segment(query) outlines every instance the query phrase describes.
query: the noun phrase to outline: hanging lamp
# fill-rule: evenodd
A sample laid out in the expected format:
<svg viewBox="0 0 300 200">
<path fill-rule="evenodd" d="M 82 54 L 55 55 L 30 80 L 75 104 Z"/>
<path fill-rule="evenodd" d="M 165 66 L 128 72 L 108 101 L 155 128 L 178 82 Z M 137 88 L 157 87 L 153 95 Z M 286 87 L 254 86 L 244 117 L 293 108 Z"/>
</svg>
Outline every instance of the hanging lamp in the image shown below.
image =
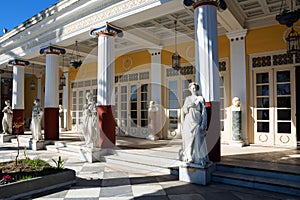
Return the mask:
<svg viewBox="0 0 300 200">
<path fill-rule="evenodd" d="M 70 65 L 74 67 L 76 69 L 81 66 L 82 62 L 80 59 L 80 55 L 78 49 L 78 42 L 76 39 L 75 44 L 75 46 L 70 59 Z"/>
<path fill-rule="evenodd" d="M 180 63 L 181 56 L 178 54 L 177 49 L 177 22 L 175 19 L 174 23 L 175 27 L 175 51 L 172 56 L 172 68 L 176 70 L 179 70 L 181 68 Z"/>
</svg>

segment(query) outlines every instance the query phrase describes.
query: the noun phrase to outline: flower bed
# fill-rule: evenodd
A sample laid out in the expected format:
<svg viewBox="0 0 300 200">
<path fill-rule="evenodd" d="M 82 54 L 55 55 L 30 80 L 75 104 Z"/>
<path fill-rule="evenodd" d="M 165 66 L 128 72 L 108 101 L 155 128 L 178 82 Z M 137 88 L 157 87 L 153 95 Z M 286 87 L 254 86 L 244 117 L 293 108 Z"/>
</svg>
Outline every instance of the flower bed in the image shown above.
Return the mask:
<svg viewBox="0 0 300 200">
<path fill-rule="evenodd" d="M 68 187 L 76 183 L 76 179 L 75 172 L 74 170 L 66 169 L 62 170 L 62 171 L 49 175 L 34 178 L 22 181 L 11 183 L 6 184 L 0 186 L 0 199 L 11 200 L 15 199 L 19 199 L 27 197 L 52 190 L 58 189 L 64 187 Z"/>
<path fill-rule="evenodd" d="M 51 167 L 49 164 L 40 160 L 26 160 L 22 160 L 16 165 L 13 161 L 0 164 L 0 199 L 18 199 L 28 197 L 52 190 L 58 189 L 64 187 L 70 186 L 76 183 L 76 176 L 74 170 Z"/>
</svg>

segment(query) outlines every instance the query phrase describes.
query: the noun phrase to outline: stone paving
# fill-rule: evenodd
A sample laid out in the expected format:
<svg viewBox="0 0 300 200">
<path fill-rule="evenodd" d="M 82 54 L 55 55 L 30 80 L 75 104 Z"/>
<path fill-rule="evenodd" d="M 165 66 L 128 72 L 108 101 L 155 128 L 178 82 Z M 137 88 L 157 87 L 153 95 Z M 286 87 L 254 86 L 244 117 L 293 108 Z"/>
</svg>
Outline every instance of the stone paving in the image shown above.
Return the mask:
<svg viewBox="0 0 300 200">
<path fill-rule="evenodd" d="M 158 171 L 151 171 L 119 166 L 112 164 L 108 164 L 104 162 L 88 163 L 81 161 L 78 157 L 67 155 L 61 155 L 63 160 L 65 161 L 64 166 L 76 171 L 77 179 L 77 183 L 69 189 L 63 188 L 58 191 L 51 191 L 28 199 L 70 200 L 74 199 L 107 200 L 153 200 L 157 199 L 162 200 L 213 200 L 272 200 L 270 199 L 293 200 L 300 199 L 299 197 L 292 196 L 246 188 L 216 183 L 212 183 L 207 186 L 196 185 L 184 182 L 178 181 L 178 176 L 166 174 Z M 38 157 L 47 161 L 54 165 L 53 159 L 58 159 L 59 154 L 45 151 L 20 150 L 20 157 L 26 156 L 32 158 Z M 0 146 L 0 162 L 8 160 L 14 159 L 17 152 L 16 146 L 10 143 L 6 143 Z"/>
</svg>

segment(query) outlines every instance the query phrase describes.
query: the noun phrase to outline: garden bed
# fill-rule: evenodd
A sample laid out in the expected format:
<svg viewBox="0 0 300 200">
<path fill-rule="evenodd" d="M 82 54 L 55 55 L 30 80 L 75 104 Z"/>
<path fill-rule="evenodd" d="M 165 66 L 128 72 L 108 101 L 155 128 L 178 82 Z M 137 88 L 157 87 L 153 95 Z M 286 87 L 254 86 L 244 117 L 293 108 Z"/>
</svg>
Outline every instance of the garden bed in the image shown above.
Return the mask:
<svg viewBox="0 0 300 200">
<path fill-rule="evenodd" d="M 2 184 L 0 186 L 0 199 L 6 199 L 4 200 L 13 199 L 18 199 L 32 196 L 40 193 L 44 193 L 48 191 L 70 186 L 76 183 L 76 176 L 74 170 L 58 168 L 53 167 L 43 164 L 39 162 L 33 162 L 34 165 L 30 164 L 17 164 L 17 166 L 13 160 L 12 162 L 2 163 L 0 165 L 1 172 L 0 176 Z"/>
</svg>

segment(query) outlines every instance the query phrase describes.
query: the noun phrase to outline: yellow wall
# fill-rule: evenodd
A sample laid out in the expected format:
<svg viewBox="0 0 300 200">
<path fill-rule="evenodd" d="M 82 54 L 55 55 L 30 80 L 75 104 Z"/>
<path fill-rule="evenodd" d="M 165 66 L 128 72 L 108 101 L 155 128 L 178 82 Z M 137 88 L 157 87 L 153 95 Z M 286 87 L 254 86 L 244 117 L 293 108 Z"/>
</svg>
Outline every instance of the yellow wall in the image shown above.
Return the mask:
<svg viewBox="0 0 300 200">
<path fill-rule="evenodd" d="M 218 37 L 218 48 L 219 58 L 222 58 L 226 57 L 230 58 L 230 42 L 227 36 L 226 35 L 222 35 Z"/>
<path fill-rule="evenodd" d="M 286 48 L 286 44 L 283 39 L 284 37 L 284 32 L 286 31 L 287 27 L 282 25 L 274 25 L 269 27 L 252 30 L 249 30 L 246 36 L 246 54 L 251 54 L 260 52 L 264 52 L 277 50 L 281 50 Z"/>
<path fill-rule="evenodd" d="M 116 58 L 115 63 L 115 72 L 116 74 L 120 73 L 124 73 L 128 71 L 133 70 L 147 68 L 151 65 L 149 65 L 151 62 L 151 56 L 148 50 L 142 50 L 138 52 L 129 53 L 125 55 L 119 56 L 121 57 Z"/>
</svg>

